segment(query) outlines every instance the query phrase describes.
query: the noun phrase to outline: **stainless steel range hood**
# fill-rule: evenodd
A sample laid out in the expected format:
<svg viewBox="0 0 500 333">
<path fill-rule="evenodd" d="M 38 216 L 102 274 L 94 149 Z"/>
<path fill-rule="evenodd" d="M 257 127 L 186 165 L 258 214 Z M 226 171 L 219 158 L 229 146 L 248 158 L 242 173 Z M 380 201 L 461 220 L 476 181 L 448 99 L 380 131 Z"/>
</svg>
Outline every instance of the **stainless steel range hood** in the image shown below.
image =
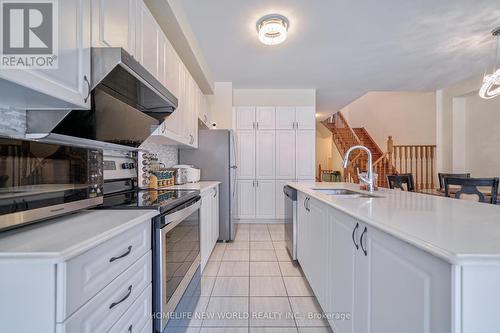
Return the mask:
<svg viewBox="0 0 500 333">
<path fill-rule="evenodd" d="M 92 48 L 92 81 L 91 110 L 53 111 L 32 110 L 27 112 L 27 138 L 53 142 L 64 141 L 74 141 L 82 145 L 105 146 L 116 144 L 136 147 L 145 140 L 158 125 L 176 109 L 178 101 L 176 97 L 167 90 L 164 85 L 160 82 L 122 48 Z M 80 141 L 74 139 L 85 139 Z"/>
</svg>

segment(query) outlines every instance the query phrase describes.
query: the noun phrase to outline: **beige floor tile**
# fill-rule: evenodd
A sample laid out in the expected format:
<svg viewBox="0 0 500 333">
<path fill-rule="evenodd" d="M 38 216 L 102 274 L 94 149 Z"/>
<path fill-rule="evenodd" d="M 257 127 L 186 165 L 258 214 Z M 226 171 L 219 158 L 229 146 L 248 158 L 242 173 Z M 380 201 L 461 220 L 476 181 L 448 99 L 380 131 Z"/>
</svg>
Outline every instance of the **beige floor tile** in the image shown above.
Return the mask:
<svg viewBox="0 0 500 333">
<path fill-rule="evenodd" d="M 281 276 L 281 272 L 279 267 L 278 262 L 250 262 L 250 276 Z"/>
<path fill-rule="evenodd" d="M 322 312 L 320 305 L 316 301 L 315 297 L 290 297 L 289 299 L 293 310 L 296 315 L 296 320 L 297 326 L 301 327 L 328 326 L 327 320 L 321 318 Z M 310 314 L 314 314 L 314 318 L 310 318 Z"/>
<path fill-rule="evenodd" d="M 248 242 L 250 238 L 250 235 L 248 231 L 244 232 L 240 232 L 240 231 L 236 233 L 234 241 L 236 242 L 240 241 L 244 241 Z"/>
<path fill-rule="evenodd" d="M 279 250 L 275 250 L 278 261 L 292 261 L 291 257 L 289 255 L 287 250 L 285 249 L 281 249 Z"/>
<path fill-rule="evenodd" d="M 270 235 L 268 231 L 267 230 L 265 231 L 251 231 L 250 234 L 250 241 L 270 241 L 272 240 Z"/>
<path fill-rule="evenodd" d="M 271 297 L 280 296 L 287 296 L 286 290 L 283 281 L 281 277 L 250 277 L 250 295 L 253 296 L 263 296 L 263 297 L 267 296 Z"/>
<path fill-rule="evenodd" d="M 279 262 L 279 264 L 282 276 L 285 277 L 290 276 L 295 277 L 299 277 L 303 276 L 300 266 L 300 265 L 294 262 Z"/>
<path fill-rule="evenodd" d="M 200 333 L 248 333 L 248 328 L 246 327 L 202 327 L 200 331 Z"/>
<path fill-rule="evenodd" d="M 250 333 L 298 333 L 297 328 L 293 327 L 250 327 Z"/>
<path fill-rule="evenodd" d="M 304 277 L 283 277 L 287 292 L 289 297 L 295 297 L 314 296 L 314 295 L 308 283 Z"/>
<path fill-rule="evenodd" d="M 300 327 L 299 329 L 299 333 L 333 333 L 332 329 L 329 327 Z"/>
<path fill-rule="evenodd" d="M 205 267 L 204 268 L 202 275 L 205 276 L 217 276 L 218 274 L 219 268 L 221 264 L 221 261 L 208 261 Z"/>
<path fill-rule="evenodd" d="M 218 242 L 217 244 L 216 242 L 214 249 L 226 249 L 227 243 Z"/>
<path fill-rule="evenodd" d="M 225 251 L 225 249 L 221 247 L 216 247 L 212 252 L 211 256 L 209 257 L 209 261 L 221 261 Z"/>
<path fill-rule="evenodd" d="M 288 298 L 289 297 L 250 297 L 250 326 L 260 326 L 264 327 L 268 326 L 289 327 L 295 327 L 295 322 Z"/>
<path fill-rule="evenodd" d="M 249 275 L 249 262 L 242 262 L 223 261 L 221 264 L 218 274 L 218 276 L 239 276 L 248 277 Z"/>
<path fill-rule="evenodd" d="M 274 250 L 274 247 L 272 242 L 268 241 L 252 241 L 248 244 L 250 244 L 250 249 L 253 250 Z"/>
<path fill-rule="evenodd" d="M 284 231 L 281 231 L 277 232 L 270 232 L 271 239 L 274 241 L 283 241 L 285 240 L 285 236 Z"/>
<path fill-rule="evenodd" d="M 267 224 L 269 231 L 284 231 L 285 229 L 285 224 L 283 223 L 270 223 L 272 224 Z"/>
<path fill-rule="evenodd" d="M 212 291 L 212 297 L 223 296 L 249 296 L 249 277 L 226 277 L 218 276 L 214 287 Z"/>
<path fill-rule="evenodd" d="M 275 250 L 286 249 L 286 242 L 284 241 L 273 241 L 273 245 Z"/>
<path fill-rule="evenodd" d="M 227 243 L 226 250 L 249 250 L 250 248 L 250 243 L 247 241 L 234 241 L 230 243 Z"/>
<path fill-rule="evenodd" d="M 249 320 L 247 315 L 249 299 L 248 297 L 211 297 L 206 312 L 207 312 L 206 316 L 211 318 L 204 319 L 203 321 L 202 327 L 248 327 Z M 234 332 L 232 329 L 230 332 Z"/>
<path fill-rule="evenodd" d="M 249 251 L 247 250 L 226 250 L 222 259 L 224 261 L 249 261 Z"/>
<path fill-rule="evenodd" d="M 263 230 L 268 231 L 268 227 L 267 224 L 255 223 L 254 224 L 250 224 L 250 230 L 255 231 L 261 231 Z"/>
<path fill-rule="evenodd" d="M 261 261 L 259 262 L 268 261 L 277 261 L 277 258 L 274 250 L 251 250 L 250 253 L 250 261 Z"/>
<path fill-rule="evenodd" d="M 168 322 L 167 331 L 169 332 L 174 327 L 201 327 L 202 325 L 203 315 L 207 307 L 210 297 L 200 297 L 197 296 L 193 297 L 183 297 L 179 303 L 176 309 L 176 313 L 181 313 L 185 316 L 189 315 L 190 318 L 181 318 L 183 319 L 172 317 Z"/>
<path fill-rule="evenodd" d="M 208 276 L 202 276 L 198 285 L 196 285 L 190 284 L 187 289 L 185 293 L 186 298 L 187 297 L 196 296 L 210 296 L 214 285 L 216 280 L 216 277 Z"/>
</svg>

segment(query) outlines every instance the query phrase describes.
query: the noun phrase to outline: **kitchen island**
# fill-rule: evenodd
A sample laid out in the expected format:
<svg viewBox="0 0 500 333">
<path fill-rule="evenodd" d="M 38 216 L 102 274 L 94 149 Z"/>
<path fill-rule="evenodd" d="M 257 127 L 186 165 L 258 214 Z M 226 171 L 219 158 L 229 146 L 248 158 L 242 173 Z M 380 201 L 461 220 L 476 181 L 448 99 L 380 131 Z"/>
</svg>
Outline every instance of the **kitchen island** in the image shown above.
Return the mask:
<svg viewBox="0 0 500 333">
<path fill-rule="evenodd" d="M 299 183 L 287 184 L 298 190 L 298 259 L 311 286 L 336 333 L 355 332 L 462 332 L 500 332 L 500 318 L 496 313 L 500 303 L 500 206 L 464 201 L 421 194 L 383 189 L 372 194 L 358 190 L 360 185 L 344 183 Z M 320 189 L 341 189 L 358 192 L 358 195 L 334 194 Z"/>
</svg>

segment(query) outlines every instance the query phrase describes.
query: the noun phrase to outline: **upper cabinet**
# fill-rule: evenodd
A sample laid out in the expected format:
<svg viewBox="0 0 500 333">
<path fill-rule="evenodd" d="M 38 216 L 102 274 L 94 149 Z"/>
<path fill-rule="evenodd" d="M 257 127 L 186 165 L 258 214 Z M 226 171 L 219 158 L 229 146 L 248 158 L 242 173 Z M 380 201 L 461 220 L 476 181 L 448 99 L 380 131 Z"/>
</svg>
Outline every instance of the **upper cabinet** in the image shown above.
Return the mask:
<svg viewBox="0 0 500 333">
<path fill-rule="evenodd" d="M 276 107 L 276 129 L 281 130 L 295 129 L 308 130 L 315 130 L 315 107 Z"/>
<path fill-rule="evenodd" d="M 275 129 L 275 107 L 257 107 L 256 110 L 256 129 L 264 130 Z"/>
<path fill-rule="evenodd" d="M 66 0 L 57 2 L 58 24 L 57 34 L 58 42 L 57 68 L 37 69 L 0 69 L 0 79 L 6 80 L 1 84 L 0 95 L 2 103 L 15 107 L 24 108 L 87 109 L 90 105 L 90 86 L 91 78 L 90 57 L 91 35 L 91 5 L 90 0 Z"/>
<path fill-rule="evenodd" d="M 235 107 L 234 114 L 235 112 L 235 121 L 236 129 L 239 130 L 251 130 L 255 129 L 255 107 Z"/>
<path fill-rule="evenodd" d="M 136 36 L 137 44 L 137 57 L 139 62 L 154 76 L 160 81 L 159 69 L 160 57 L 160 41 L 159 34 L 163 35 L 162 31 L 146 5 L 143 1 L 139 1 L 138 4 L 136 23 L 137 22 Z"/>
<path fill-rule="evenodd" d="M 136 47 L 136 15 L 138 4 L 138 0 L 92 0 L 92 45 L 95 47 L 122 47 L 130 54 L 135 57 Z"/>
</svg>

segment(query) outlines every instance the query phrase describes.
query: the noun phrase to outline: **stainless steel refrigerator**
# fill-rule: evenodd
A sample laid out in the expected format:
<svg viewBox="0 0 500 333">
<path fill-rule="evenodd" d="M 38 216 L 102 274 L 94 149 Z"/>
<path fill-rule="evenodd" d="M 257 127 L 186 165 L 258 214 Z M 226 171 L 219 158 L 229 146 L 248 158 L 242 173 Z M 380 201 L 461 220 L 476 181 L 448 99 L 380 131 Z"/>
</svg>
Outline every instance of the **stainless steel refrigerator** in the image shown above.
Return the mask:
<svg viewBox="0 0 500 333">
<path fill-rule="evenodd" d="M 179 149 L 179 163 L 193 165 L 201 169 L 201 180 L 214 181 L 220 181 L 219 190 L 219 240 L 226 241 L 234 240 L 236 229 L 235 221 L 237 196 L 236 185 L 236 150 L 235 137 L 232 130 L 216 129 L 211 130 L 200 130 L 198 136 L 198 149 Z"/>
</svg>

